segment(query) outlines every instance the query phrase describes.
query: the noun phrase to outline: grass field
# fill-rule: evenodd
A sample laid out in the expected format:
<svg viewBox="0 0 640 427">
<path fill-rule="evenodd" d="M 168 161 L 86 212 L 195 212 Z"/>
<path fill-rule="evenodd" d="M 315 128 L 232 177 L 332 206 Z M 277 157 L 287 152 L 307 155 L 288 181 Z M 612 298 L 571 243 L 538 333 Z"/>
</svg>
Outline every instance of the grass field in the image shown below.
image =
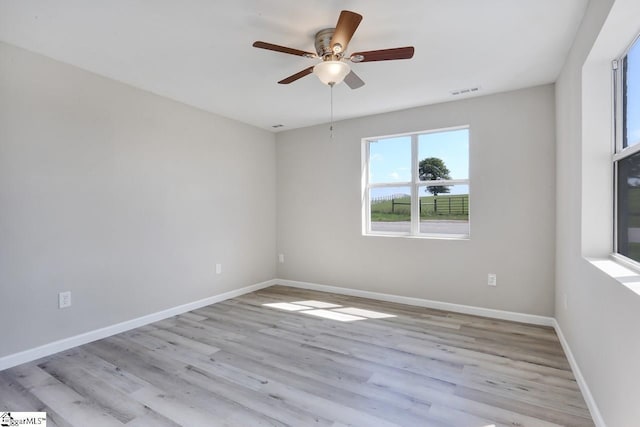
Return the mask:
<svg viewBox="0 0 640 427">
<path fill-rule="evenodd" d="M 426 196 L 419 198 L 422 206 L 420 218 L 423 220 L 431 219 L 434 220 L 468 220 L 468 195 L 452 195 Z M 383 222 L 398 221 L 410 221 L 410 197 L 396 198 L 394 201 L 388 200 L 371 203 L 371 221 L 379 221 Z"/>
</svg>

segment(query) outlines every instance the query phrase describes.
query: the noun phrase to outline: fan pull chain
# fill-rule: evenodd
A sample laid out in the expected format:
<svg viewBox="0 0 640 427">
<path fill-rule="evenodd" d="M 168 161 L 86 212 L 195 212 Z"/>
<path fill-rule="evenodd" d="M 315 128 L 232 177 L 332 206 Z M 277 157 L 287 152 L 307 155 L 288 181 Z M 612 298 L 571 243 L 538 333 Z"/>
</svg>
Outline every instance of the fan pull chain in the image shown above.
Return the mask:
<svg viewBox="0 0 640 427">
<path fill-rule="evenodd" d="M 335 84 L 334 83 L 330 83 L 329 85 L 331 89 L 330 88 L 331 93 L 330 100 L 330 139 L 333 139 L 333 89 Z"/>
</svg>

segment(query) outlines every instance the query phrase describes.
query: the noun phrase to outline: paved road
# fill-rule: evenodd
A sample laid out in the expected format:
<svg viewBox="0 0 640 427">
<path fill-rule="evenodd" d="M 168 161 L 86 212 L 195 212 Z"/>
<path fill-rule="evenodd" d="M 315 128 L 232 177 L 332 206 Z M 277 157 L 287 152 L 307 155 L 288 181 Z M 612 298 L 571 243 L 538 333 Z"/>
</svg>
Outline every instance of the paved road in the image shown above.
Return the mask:
<svg viewBox="0 0 640 427">
<path fill-rule="evenodd" d="M 458 234 L 469 234 L 469 227 L 468 222 L 464 221 L 421 221 L 420 229 L 422 233 Z M 410 228 L 410 222 L 371 222 L 372 231 L 393 232 L 409 232 Z"/>
</svg>

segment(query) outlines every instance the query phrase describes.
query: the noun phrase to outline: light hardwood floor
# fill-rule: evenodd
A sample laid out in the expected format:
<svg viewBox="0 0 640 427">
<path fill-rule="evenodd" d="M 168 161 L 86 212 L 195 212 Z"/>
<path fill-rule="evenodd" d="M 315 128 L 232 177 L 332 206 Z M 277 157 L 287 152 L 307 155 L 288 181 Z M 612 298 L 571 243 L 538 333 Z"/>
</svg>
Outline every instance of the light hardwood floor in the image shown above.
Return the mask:
<svg viewBox="0 0 640 427">
<path fill-rule="evenodd" d="M 448 426 L 461 427 L 522 426 L 594 426 L 554 329 L 372 300 L 278 286 L 273 287 L 232 299 L 0 372 L 0 410 L 48 412 L 49 426 L 252 426 L 275 425 L 308 426 Z M 307 301 L 301 311 L 289 311 L 262 304 Z M 327 319 L 318 315 L 341 316 L 346 312 L 360 319 Z M 311 311 L 318 301 L 338 306 Z"/>
</svg>

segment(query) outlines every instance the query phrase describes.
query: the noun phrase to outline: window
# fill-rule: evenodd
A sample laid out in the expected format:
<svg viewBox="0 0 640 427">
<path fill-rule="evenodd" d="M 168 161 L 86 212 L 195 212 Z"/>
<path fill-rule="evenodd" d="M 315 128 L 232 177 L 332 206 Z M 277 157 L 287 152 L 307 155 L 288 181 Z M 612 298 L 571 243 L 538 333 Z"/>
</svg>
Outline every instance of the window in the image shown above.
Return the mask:
<svg viewBox="0 0 640 427">
<path fill-rule="evenodd" d="M 616 219 L 615 246 L 617 253 L 640 263 L 640 87 L 640 40 L 636 40 L 621 58 L 614 62 L 615 76 L 615 92 L 616 96 L 615 109 L 616 124 L 615 129 L 614 180 L 616 184 L 615 221 Z"/>
<path fill-rule="evenodd" d="M 390 235 L 432 237 L 469 238 L 470 233 L 469 222 L 469 132 L 468 126 L 403 135 L 363 139 L 363 235 Z"/>
</svg>

